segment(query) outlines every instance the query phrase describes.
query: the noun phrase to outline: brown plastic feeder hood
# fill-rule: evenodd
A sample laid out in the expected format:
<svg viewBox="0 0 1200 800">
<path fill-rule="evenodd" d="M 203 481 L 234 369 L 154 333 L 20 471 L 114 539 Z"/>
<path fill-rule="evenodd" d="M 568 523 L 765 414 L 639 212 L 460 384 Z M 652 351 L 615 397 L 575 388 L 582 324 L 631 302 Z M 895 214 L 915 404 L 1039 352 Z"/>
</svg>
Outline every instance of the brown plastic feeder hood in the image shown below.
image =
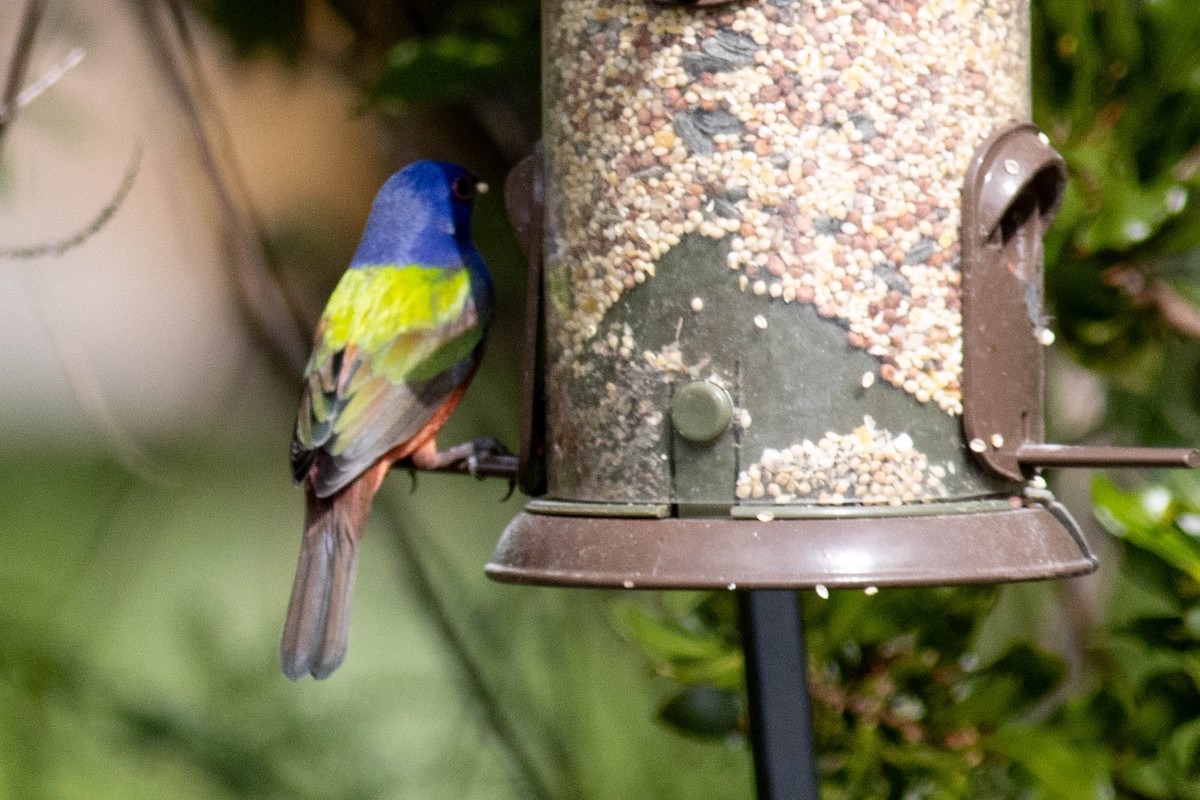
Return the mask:
<svg viewBox="0 0 1200 800">
<path fill-rule="evenodd" d="M 970 165 L 963 192 L 962 286 L 963 330 L 963 429 L 970 451 L 991 470 L 1012 480 L 1021 480 L 1036 467 L 1197 467 L 1199 454 L 1193 449 L 1070 446 L 1044 444 L 1044 347 L 1053 339 L 1042 310 L 1042 239 L 1059 206 L 1066 182 L 1065 162 L 1034 125 L 1022 122 L 1002 129 L 984 141 Z"/>
</svg>

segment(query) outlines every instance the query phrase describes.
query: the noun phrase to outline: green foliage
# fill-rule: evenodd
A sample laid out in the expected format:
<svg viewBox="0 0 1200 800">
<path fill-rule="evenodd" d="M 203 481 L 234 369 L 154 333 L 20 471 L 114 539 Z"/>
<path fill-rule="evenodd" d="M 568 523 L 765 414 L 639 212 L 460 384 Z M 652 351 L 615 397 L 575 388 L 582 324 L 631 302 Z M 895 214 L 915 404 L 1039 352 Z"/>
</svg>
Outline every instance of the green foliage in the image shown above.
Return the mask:
<svg viewBox="0 0 1200 800">
<path fill-rule="evenodd" d="M 614 617 L 620 629 L 656 661 L 661 674 L 688 686 L 709 685 L 722 689 L 738 689 L 742 684 L 742 664 L 736 624 L 736 607 L 733 595 L 701 592 L 674 592 L 657 597 L 660 607 L 657 613 L 639 604 L 625 603 L 615 607 Z"/>
<path fill-rule="evenodd" d="M 247 57 L 266 52 L 276 53 L 290 63 L 297 63 L 304 52 L 306 28 L 306 0 L 195 0 L 196 7 L 212 25 L 226 33 L 239 56 Z"/>
<path fill-rule="evenodd" d="M 1200 529 L 1193 478 L 1183 479 L 1176 488 L 1155 484 L 1124 491 L 1102 477 L 1092 484 L 1098 518 L 1109 532 L 1126 543 L 1125 567 L 1115 590 L 1108 624 L 1094 646 L 1094 658 L 1099 679 L 1094 691 L 1065 703 L 1053 720 L 1060 729 L 1091 739 L 1108 752 L 1118 790 L 1134 797 L 1169 798 L 1200 798 L 1200 733 L 1196 721 L 1200 716 L 1200 550 L 1194 546 Z"/>
<path fill-rule="evenodd" d="M 539 33 L 541 4 L 536 0 L 449 0 L 429 10 L 420 3 L 374 3 L 355 0 L 328 0 L 324 4 L 351 28 L 358 42 L 386 54 L 380 64 L 366 63 L 365 104 L 376 109 L 425 103 L 452 104 L 500 93 L 518 98 L 534 114 L 540 70 Z M 249 57 L 272 52 L 294 65 L 302 58 L 306 44 L 306 16 L 319 0 L 192 0 L 210 23 L 226 34 L 239 57 Z"/>
<path fill-rule="evenodd" d="M 823 791 L 826 798 L 898 797 L 1013 797 L 1019 789 L 1041 786 L 1044 773 L 1063 784 L 1086 761 L 1075 748 L 1026 747 L 1023 733 L 1036 709 L 1062 687 L 1067 672 L 1062 660 L 1029 642 L 1013 642 L 982 666 L 973 646 L 979 627 L 994 606 L 1000 590 L 991 586 L 953 589 L 889 590 L 873 596 L 847 591 L 804 603 L 811 665 L 810 686 Z M 687 593 L 615 605 L 614 615 L 621 629 L 651 657 L 656 673 L 677 683 L 660 707 L 660 719 L 686 733 L 714 738 L 742 738 L 747 727 L 734 593 Z M 1046 785 L 1046 798 L 1073 797 Z"/>
<path fill-rule="evenodd" d="M 1148 485 L 1136 491 L 1121 491 L 1107 478 L 1099 477 L 1093 481 L 1092 488 L 1096 516 L 1108 532 L 1152 553 L 1194 581 L 1200 582 L 1200 514 L 1200 510 L 1183 498 L 1175 497 L 1167 487 L 1162 485 Z"/>
<path fill-rule="evenodd" d="M 378 77 L 367 93 L 368 101 L 375 104 L 447 103 L 466 100 L 492 93 L 500 86 L 536 86 L 540 61 L 538 48 L 529 46 L 538 37 L 538 5 L 527 0 L 512 0 L 503 3 L 477 3 L 456 7 L 440 32 L 429 36 L 409 38 L 398 43 L 392 48 Z"/>
<path fill-rule="evenodd" d="M 1182 0 L 1147 3 L 1044 0 L 1033 4 L 1034 117 L 1067 160 L 1070 180 L 1058 220 L 1047 239 L 1047 294 L 1055 311 L 1060 340 L 1070 345 L 1089 365 L 1116 373 L 1154 361 L 1168 334 L 1152 310 L 1138 304 L 1142 280 L 1159 280 L 1162 267 L 1156 259 L 1185 253 L 1200 245 L 1200 208 L 1194 200 L 1200 181 L 1200 51 L 1193 45 L 1200 37 L 1200 5 Z M 1133 264 L 1136 271 L 1121 276 L 1115 268 Z M 1156 365 L 1138 378 L 1154 380 Z M 1178 276 L 1187 285 L 1196 286 L 1189 276 Z"/>
</svg>

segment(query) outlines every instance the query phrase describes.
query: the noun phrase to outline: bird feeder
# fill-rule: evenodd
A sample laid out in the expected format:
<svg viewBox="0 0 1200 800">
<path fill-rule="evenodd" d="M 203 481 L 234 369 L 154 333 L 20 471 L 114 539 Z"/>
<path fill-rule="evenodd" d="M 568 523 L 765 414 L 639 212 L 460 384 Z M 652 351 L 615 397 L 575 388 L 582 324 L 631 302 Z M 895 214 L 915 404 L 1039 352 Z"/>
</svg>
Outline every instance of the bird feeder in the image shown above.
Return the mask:
<svg viewBox="0 0 1200 800">
<path fill-rule="evenodd" d="M 1194 465 L 1196 452 L 1054 446 L 1043 443 L 1043 348 L 1053 340 L 1042 298 L 1042 237 L 1059 204 L 1066 176 L 1062 159 L 1030 122 L 1028 0 L 756 0 L 661 6 L 641 0 L 544 0 L 544 150 L 510 178 L 510 211 L 531 252 L 531 330 L 521 465 L 523 486 L 536 496 L 506 530 L 487 573 L 501 581 L 636 588 L 769 588 L 953 584 L 1085 574 L 1096 563 L 1072 518 L 1044 487 L 1040 466 Z"/>
</svg>

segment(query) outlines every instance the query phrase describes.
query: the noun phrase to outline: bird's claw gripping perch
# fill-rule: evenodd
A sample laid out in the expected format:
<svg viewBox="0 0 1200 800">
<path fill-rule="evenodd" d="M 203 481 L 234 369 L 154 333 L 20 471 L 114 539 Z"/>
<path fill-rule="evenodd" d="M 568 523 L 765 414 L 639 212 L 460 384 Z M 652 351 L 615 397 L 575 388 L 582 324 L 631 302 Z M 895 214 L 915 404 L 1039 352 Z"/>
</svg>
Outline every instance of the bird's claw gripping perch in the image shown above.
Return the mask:
<svg viewBox="0 0 1200 800">
<path fill-rule="evenodd" d="M 512 451 L 497 438 L 493 436 L 485 436 L 468 443 L 471 447 L 471 452 L 466 458 L 467 471 L 474 479 L 481 480 L 489 476 L 480 472 L 480 463 L 482 459 L 501 457 L 513 457 Z M 514 472 L 508 476 L 508 489 L 501 502 L 507 501 L 514 494 L 517 483 L 516 474 Z"/>
<path fill-rule="evenodd" d="M 479 474 L 479 468 L 480 460 L 487 457 L 504 456 L 510 456 L 514 454 L 497 438 L 489 435 L 477 439 L 469 443 L 472 450 L 466 460 L 468 473 L 474 478 L 481 480 L 487 476 Z"/>
<path fill-rule="evenodd" d="M 432 445 L 413 454 L 407 463 L 410 468 L 431 471 L 465 473 L 481 480 L 487 477 L 507 477 L 512 484 L 516 478 L 516 456 L 495 436 L 485 436 L 475 440 L 459 444 L 441 451 L 436 450 Z"/>
<path fill-rule="evenodd" d="M 488 476 L 479 473 L 479 463 L 481 458 L 514 457 L 514 453 L 495 436 L 484 436 L 471 443 L 474 447 L 473 451 L 467 460 L 469 474 L 476 479 L 481 480 Z M 501 502 L 507 501 L 515 491 L 517 483 L 517 476 L 515 470 L 508 475 L 508 489 Z"/>
</svg>

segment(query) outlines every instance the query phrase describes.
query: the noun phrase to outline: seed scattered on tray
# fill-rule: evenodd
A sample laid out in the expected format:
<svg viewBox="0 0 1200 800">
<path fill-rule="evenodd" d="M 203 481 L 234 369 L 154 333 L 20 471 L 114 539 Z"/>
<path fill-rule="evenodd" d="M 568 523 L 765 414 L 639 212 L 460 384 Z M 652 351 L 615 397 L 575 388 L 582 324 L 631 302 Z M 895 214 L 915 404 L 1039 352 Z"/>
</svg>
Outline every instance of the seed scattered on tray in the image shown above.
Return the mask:
<svg viewBox="0 0 1200 800">
<path fill-rule="evenodd" d="M 807 439 L 784 450 L 765 449 L 759 461 L 740 473 L 735 488 L 736 498 L 784 504 L 796 502 L 823 505 L 898 505 L 932 501 L 947 495 L 942 479 L 947 475 L 944 466 L 930 465 L 925 454 L 915 448 L 912 438 L 903 432 L 896 435 L 876 427 L 873 418 L 865 417 L 862 425 L 847 435 L 828 431 L 817 443 Z"/>
</svg>

